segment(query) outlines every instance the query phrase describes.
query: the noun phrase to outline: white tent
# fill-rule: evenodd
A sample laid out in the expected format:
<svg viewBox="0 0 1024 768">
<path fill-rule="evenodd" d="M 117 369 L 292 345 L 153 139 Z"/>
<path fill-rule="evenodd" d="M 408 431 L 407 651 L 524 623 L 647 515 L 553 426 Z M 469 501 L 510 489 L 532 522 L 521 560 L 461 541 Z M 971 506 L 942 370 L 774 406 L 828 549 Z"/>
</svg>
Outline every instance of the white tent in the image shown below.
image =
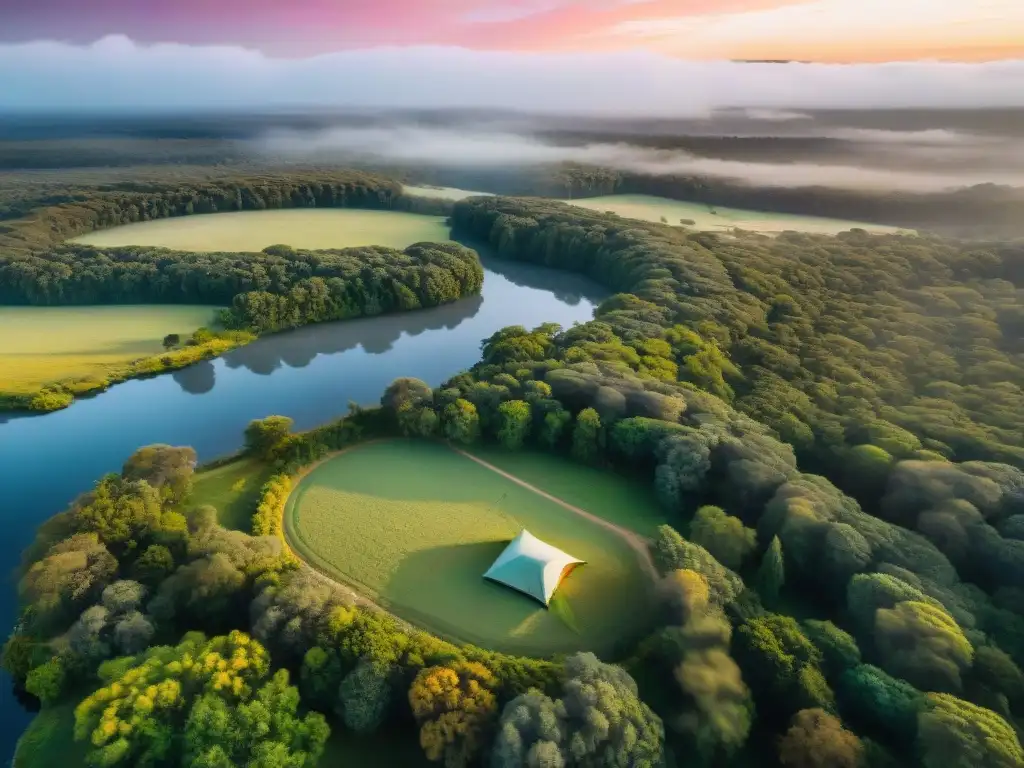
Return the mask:
<svg viewBox="0 0 1024 768">
<path fill-rule="evenodd" d="M 585 563 L 538 539 L 524 529 L 509 544 L 484 575 L 485 578 L 510 587 L 537 600 L 546 606 L 562 580 L 575 566 Z"/>
</svg>

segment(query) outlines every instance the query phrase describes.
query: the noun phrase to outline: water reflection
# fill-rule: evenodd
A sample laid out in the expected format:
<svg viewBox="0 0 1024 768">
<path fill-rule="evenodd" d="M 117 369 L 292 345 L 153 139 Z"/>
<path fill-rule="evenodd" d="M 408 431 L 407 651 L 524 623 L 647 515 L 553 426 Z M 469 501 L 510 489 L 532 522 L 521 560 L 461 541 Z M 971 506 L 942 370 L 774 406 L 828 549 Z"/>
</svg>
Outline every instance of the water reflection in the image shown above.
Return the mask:
<svg viewBox="0 0 1024 768">
<path fill-rule="evenodd" d="M 372 356 L 388 353 L 402 336 L 416 336 L 428 330 L 452 330 L 478 313 L 483 303 L 483 296 L 474 296 L 457 302 L 428 310 L 306 326 L 296 330 L 267 336 L 223 356 L 224 364 L 231 369 L 244 368 L 257 375 L 269 375 L 285 365 L 291 368 L 305 368 L 319 355 L 339 354 L 359 347 Z"/>
<path fill-rule="evenodd" d="M 284 366 L 297 369 L 307 367 L 318 355 L 334 355 L 358 348 L 371 355 L 380 355 L 392 351 L 396 342 L 404 336 L 415 337 L 427 331 L 452 330 L 477 315 L 483 304 L 483 295 L 427 310 L 313 325 L 265 337 L 221 357 L 227 368 L 234 370 L 242 368 L 261 376 L 269 376 Z M 487 274 L 500 275 L 516 286 L 549 292 L 560 302 L 569 306 L 578 306 L 582 301 L 598 304 L 606 295 L 599 286 L 581 275 L 560 272 L 530 264 L 499 259 L 486 254 L 486 248 L 477 245 Z M 192 394 L 203 394 L 212 390 L 215 383 L 215 367 L 207 361 L 174 373 L 173 377 L 183 390 Z"/>
<path fill-rule="evenodd" d="M 176 371 L 171 374 L 172 378 L 181 388 L 184 392 L 195 395 L 201 395 L 209 392 L 214 388 L 216 381 L 215 365 L 208 359 Z"/>
<path fill-rule="evenodd" d="M 476 245 L 485 269 L 503 276 L 516 286 L 550 291 L 558 301 L 570 306 L 577 306 L 584 300 L 595 305 L 600 303 L 608 295 L 606 290 L 591 280 L 579 274 L 557 271 L 531 264 L 500 259 L 486 253 L 486 248 Z"/>
</svg>

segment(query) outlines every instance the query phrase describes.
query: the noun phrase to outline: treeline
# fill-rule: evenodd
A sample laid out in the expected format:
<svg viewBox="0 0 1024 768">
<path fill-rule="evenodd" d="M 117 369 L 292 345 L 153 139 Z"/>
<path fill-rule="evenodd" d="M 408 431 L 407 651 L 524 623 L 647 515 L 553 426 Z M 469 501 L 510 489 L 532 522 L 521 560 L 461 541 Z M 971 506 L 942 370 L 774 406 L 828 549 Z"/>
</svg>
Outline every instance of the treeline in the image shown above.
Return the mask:
<svg viewBox="0 0 1024 768">
<path fill-rule="evenodd" d="M 0 303 L 41 305 L 136 304 L 204 304 L 232 306 L 223 317 L 228 328 L 249 329 L 259 333 L 296 327 L 307 323 L 435 306 L 479 292 L 484 275 L 476 252 L 453 243 L 418 243 L 401 251 L 378 246 L 332 250 L 298 250 L 280 244 L 254 253 L 191 253 L 152 247 L 100 248 L 74 244 L 13 259 L 0 258 Z"/>
<path fill-rule="evenodd" d="M 347 170 L 308 170 L 292 172 L 258 172 L 243 169 L 223 174 L 208 172 L 197 178 L 174 178 L 170 181 L 143 179 L 80 187 L 49 188 L 33 200 L 39 205 L 28 210 L 15 199 L 6 205 L 21 216 L 0 224 L 0 254 L 7 258 L 57 245 L 67 239 L 92 231 L 142 221 L 203 213 L 312 207 L 333 207 L 402 210 L 426 213 L 446 213 L 449 206 L 438 201 L 402 196 L 400 182 L 371 173 Z"/>
<path fill-rule="evenodd" d="M 966 242 L 852 231 L 833 238 L 788 232 L 778 237 L 700 233 L 579 210 L 553 201 L 481 197 L 456 204 L 452 219 L 456 233 L 488 242 L 503 257 L 584 273 L 620 294 L 607 300 L 597 311 L 596 333 L 626 342 L 601 358 L 644 373 L 644 344 L 667 345 L 668 353 L 652 374 L 667 381 L 686 381 L 714 393 L 770 427 L 796 450 L 806 467 L 824 472 L 863 500 L 876 502 L 888 470 L 897 459 L 934 457 L 1007 462 L 1024 467 L 1024 250 L 1019 245 Z M 864 488 L 843 476 L 862 464 L 871 466 L 877 479 Z"/>
</svg>

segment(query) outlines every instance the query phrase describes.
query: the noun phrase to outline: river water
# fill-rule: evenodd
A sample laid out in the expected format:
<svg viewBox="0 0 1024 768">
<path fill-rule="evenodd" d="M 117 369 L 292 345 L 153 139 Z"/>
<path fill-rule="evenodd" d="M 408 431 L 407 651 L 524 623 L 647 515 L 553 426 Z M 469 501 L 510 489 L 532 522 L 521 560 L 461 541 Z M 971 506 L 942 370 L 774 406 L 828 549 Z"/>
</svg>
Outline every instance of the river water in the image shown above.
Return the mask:
<svg viewBox="0 0 1024 768">
<path fill-rule="evenodd" d="M 349 402 L 376 404 L 384 388 L 398 376 L 413 376 L 436 385 L 479 360 L 481 341 L 502 327 L 515 324 L 533 327 L 547 321 L 566 326 L 591 319 L 595 305 L 605 295 L 601 288 L 581 277 L 526 265 L 484 259 L 485 279 L 481 296 L 425 311 L 312 326 L 260 339 L 221 358 L 150 379 L 125 382 L 63 411 L 32 417 L 0 417 L 0 556 L 7 578 L 0 588 L 0 616 L 5 638 L 16 617 L 16 569 L 22 549 L 29 543 L 38 524 L 63 508 L 104 473 L 119 470 L 125 459 L 139 446 L 155 443 L 193 446 L 204 462 L 240 448 L 243 429 L 250 420 L 277 413 L 293 418 L 297 429 L 307 429 L 345 414 Z M 18 737 L 31 718 L 14 699 L 8 679 L 0 683 L 0 754 L 9 759 Z"/>
</svg>

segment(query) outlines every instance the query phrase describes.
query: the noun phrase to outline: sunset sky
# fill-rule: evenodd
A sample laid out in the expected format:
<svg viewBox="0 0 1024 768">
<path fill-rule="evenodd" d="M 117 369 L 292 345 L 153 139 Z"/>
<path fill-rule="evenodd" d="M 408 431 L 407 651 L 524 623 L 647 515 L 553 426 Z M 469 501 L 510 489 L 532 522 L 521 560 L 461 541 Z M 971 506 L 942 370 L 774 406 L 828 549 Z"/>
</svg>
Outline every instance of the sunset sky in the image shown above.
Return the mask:
<svg viewBox="0 0 1024 768">
<path fill-rule="evenodd" d="M 50 40 L 85 44 L 110 34 L 123 34 L 141 43 L 227 44 L 255 48 L 271 56 L 302 57 L 343 50 L 389 46 L 451 46 L 493 51 L 570 52 L 605 52 L 641 49 L 684 59 L 795 59 L 828 62 L 871 62 L 924 59 L 972 61 L 1024 58 L 1024 0 L 217 0 L 4 0 L 0 12 L 0 43 Z"/>
</svg>

